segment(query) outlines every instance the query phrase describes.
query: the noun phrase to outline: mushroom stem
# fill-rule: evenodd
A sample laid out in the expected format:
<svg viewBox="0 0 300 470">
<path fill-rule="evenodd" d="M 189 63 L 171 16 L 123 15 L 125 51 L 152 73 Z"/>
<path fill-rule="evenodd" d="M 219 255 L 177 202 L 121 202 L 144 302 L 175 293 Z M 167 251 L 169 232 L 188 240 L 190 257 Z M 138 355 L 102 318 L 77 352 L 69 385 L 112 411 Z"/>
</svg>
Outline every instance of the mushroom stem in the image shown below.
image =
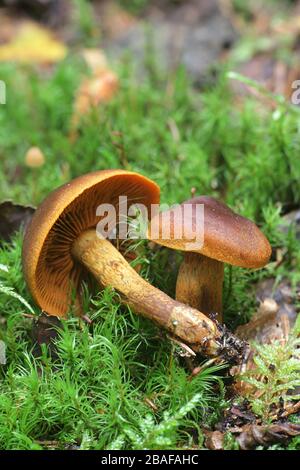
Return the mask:
<svg viewBox="0 0 300 470">
<path fill-rule="evenodd" d="M 103 287 L 111 286 L 119 292 L 123 301 L 132 306 L 135 311 L 154 321 L 191 346 L 195 351 L 199 351 L 209 356 L 216 356 L 220 353 L 221 334 L 216 324 L 200 311 L 174 300 L 139 276 L 137 272 L 130 266 L 119 252 L 108 240 L 99 238 L 95 230 L 88 230 L 80 235 L 73 245 L 72 252 L 73 256 L 89 270 Z"/>
<path fill-rule="evenodd" d="M 218 321 L 222 322 L 222 295 L 224 272 L 224 263 L 218 261 L 197 253 L 188 252 L 184 254 L 184 259 L 179 269 L 176 287 L 176 299 L 180 302 L 185 303 L 203 312 L 208 315 L 217 314 Z"/>
</svg>

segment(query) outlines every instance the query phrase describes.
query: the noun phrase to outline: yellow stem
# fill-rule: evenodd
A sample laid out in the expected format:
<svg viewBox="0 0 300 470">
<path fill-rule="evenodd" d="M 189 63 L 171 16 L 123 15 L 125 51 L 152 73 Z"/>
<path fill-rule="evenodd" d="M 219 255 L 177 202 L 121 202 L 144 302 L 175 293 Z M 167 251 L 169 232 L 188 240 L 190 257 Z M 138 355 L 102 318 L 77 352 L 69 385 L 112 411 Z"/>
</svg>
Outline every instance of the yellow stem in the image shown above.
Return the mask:
<svg viewBox="0 0 300 470">
<path fill-rule="evenodd" d="M 189 306 L 174 300 L 139 276 L 137 272 L 131 267 L 120 253 L 108 240 L 99 238 L 95 230 L 88 230 L 79 236 L 73 246 L 72 255 L 89 270 L 103 287 L 111 286 L 117 290 L 123 301 L 131 306 L 137 312 L 154 321 L 183 341 L 188 343 L 196 351 L 202 351 L 207 355 L 214 356 L 218 355 L 220 333 L 215 323 L 201 312 Z"/>
</svg>

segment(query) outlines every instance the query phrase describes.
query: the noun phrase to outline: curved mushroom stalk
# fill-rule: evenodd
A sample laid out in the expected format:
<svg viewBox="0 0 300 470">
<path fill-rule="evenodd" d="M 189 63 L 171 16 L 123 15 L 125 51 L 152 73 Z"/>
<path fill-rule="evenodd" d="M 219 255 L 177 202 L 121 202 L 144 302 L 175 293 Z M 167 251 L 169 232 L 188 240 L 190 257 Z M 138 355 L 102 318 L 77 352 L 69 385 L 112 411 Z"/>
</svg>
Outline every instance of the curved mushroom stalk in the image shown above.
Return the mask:
<svg viewBox="0 0 300 470">
<path fill-rule="evenodd" d="M 222 322 L 222 296 L 224 272 L 224 264 L 221 262 L 197 253 L 190 253 L 186 252 L 179 269 L 176 286 L 176 300 L 189 305 L 196 309 L 200 310 L 208 315 L 217 314 L 217 321 Z"/>
<path fill-rule="evenodd" d="M 114 287 L 120 294 L 123 301 L 132 306 L 134 310 L 157 323 L 177 337 L 191 345 L 194 350 L 202 352 L 209 356 L 217 356 L 220 352 L 221 334 L 215 323 L 198 310 L 174 300 L 139 276 L 137 272 L 131 267 L 120 253 L 108 240 L 99 238 L 95 230 L 89 230 L 82 233 L 73 244 L 72 252 L 73 256 L 91 272 L 101 285 Z"/>
</svg>

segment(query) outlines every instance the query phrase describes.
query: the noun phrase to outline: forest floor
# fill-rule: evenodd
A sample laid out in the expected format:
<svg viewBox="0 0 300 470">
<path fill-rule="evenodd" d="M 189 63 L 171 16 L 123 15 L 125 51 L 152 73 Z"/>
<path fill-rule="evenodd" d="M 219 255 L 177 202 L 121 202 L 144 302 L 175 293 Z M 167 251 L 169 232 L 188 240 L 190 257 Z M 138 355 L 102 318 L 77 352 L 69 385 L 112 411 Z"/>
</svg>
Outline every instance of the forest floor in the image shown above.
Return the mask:
<svg viewBox="0 0 300 470">
<path fill-rule="evenodd" d="M 40 29 L 27 30 L 26 48 L 20 53 L 16 39 L 22 21 L 28 21 L 27 13 L 17 19 L 6 8 L 0 9 L 0 78 L 6 89 L 6 103 L 0 106 L 0 200 L 14 202 L 0 205 L 0 423 L 0 449 L 157 449 L 258 447 L 300 449 L 300 436 L 289 425 L 300 423 L 297 412 L 280 421 L 278 415 L 298 400 L 296 391 L 292 399 L 288 392 L 300 386 L 298 375 L 299 354 L 298 325 L 300 270 L 300 108 L 292 102 L 293 82 L 300 78 L 299 64 L 300 10 L 298 2 L 265 2 L 253 2 L 251 9 L 238 0 L 222 2 L 218 10 L 205 12 L 192 27 L 189 13 L 180 48 L 181 60 L 170 64 L 163 60 L 170 55 L 169 37 L 176 29 L 181 2 L 163 2 L 172 14 L 166 17 L 153 6 L 149 11 L 146 0 L 133 2 L 88 2 L 76 0 L 66 28 L 62 24 L 38 23 Z M 263 343 L 257 349 L 259 374 L 265 378 L 261 392 L 250 398 L 233 398 L 227 365 L 208 365 L 204 358 L 196 357 L 191 364 L 182 357 L 182 352 L 157 326 L 133 313 L 111 289 L 85 296 L 85 313 L 91 324 L 72 316 L 58 325 L 53 340 L 49 339 L 49 325 L 31 298 L 22 273 L 21 254 L 23 233 L 19 225 L 51 190 L 84 173 L 108 168 L 122 168 L 139 172 L 155 181 L 161 188 L 161 202 L 170 204 L 184 201 L 191 196 L 191 190 L 219 198 L 240 214 L 255 221 L 270 241 L 273 251 L 270 263 L 259 271 L 226 266 L 224 286 L 224 321 L 232 331 L 252 320 L 272 298 L 275 303 L 256 327 L 263 338 L 248 333 L 254 323 L 246 326 L 246 337 Z M 165 248 L 156 249 L 143 240 L 139 247 L 140 274 L 156 286 L 173 296 L 181 255 Z M 92 94 L 93 80 L 101 80 L 111 73 L 113 84 L 105 96 Z M 140 43 L 141 28 L 146 19 L 150 33 L 142 51 L 130 47 Z M 261 442 L 256 442 L 251 431 L 238 441 L 248 423 L 260 426 Z M 224 424 L 229 414 L 244 414 L 238 430 Z M 205 37 L 205 21 L 211 21 L 219 31 L 218 39 Z M 273 439 L 262 427 L 276 425 L 284 426 Z M 155 52 L 155 31 L 162 35 L 160 57 Z M 205 55 L 205 67 L 194 66 L 211 43 L 210 54 Z M 104 48 L 108 63 L 100 51 L 92 56 L 86 51 Z M 39 148 L 37 162 L 28 151 L 33 147 Z M 288 334 L 282 333 L 283 317 L 288 321 Z M 115 7 L 103 16 L 103 3 Z M 202 34 L 205 40 L 196 47 L 194 41 Z M 42 36 L 49 27 L 56 36 Z M 91 97 L 88 105 L 82 98 L 85 92 Z M 200 365 L 200 372 L 193 376 L 193 370 Z M 213 430 L 218 443 L 211 442 Z M 252 376 L 252 386 L 260 386 Z"/>
</svg>

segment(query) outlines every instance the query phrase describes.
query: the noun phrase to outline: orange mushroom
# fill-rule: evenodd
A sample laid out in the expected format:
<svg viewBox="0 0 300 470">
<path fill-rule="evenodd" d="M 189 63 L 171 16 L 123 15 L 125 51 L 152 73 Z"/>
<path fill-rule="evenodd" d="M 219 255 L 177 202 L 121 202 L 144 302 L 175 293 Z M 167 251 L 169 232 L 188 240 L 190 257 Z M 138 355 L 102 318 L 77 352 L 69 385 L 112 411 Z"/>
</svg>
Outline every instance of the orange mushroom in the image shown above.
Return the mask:
<svg viewBox="0 0 300 470">
<path fill-rule="evenodd" d="M 97 207 L 102 203 L 118 206 L 119 196 L 126 195 L 129 201 L 144 204 L 149 210 L 151 204 L 159 204 L 159 188 L 154 182 L 136 173 L 120 170 L 107 170 L 92 173 L 79 177 L 51 193 L 38 208 L 25 235 L 23 247 L 23 269 L 28 286 L 37 304 L 48 314 L 60 317 L 65 317 L 71 304 L 72 288 L 78 289 L 82 280 L 88 272 L 93 274 L 102 287 L 111 286 L 118 291 L 123 301 L 132 306 L 135 311 L 156 322 L 167 330 L 173 335 L 190 344 L 193 349 L 211 356 L 218 356 L 226 347 L 226 340 L 232 336 L 201 312 L 174 300 L 139 276 L 110 241 L 104 237 L 99 237 L 96 228 L 99 218 L 96 214 Z M 229 357 L 238 358 L 241 350 L 240 342 L 235 343 L 230 339 Z"/>
<path fill-rule="evenodd" d="M 264 266 L 269 260 L 271 253 L 271 248 L 267 239 L 253 222 L 235 213 L 223 203 L 209 196 L 199 196 L 186 201 L 179 205 L 152 218 L 150 225 L 149 238 L 161 245 L 171 248 L 185 251 L 184 259 L 179 269 L 176 287 L 176 299 L 204 312 L 207 316 L 217 312 L 220 322 L 222 315 L 222 295 L 224 271 L 224 263 L 247 268 L 259 268 Z M 195 209 L 202 206 L 204 210 L 204 217 L 197 229 L 196 216 L 200 214 Z M 176 236 L 175 230 L 182 235 L 179 240 Z M 169 236 L 164 239 L 164 230 Z M 157 235 L 153 240 L 152 236 L 153 232 Z M 199 229 L 202 236 L 201 243 Z M 198 245 L 194 244 L 198 238 Z M 170 231 L 165 229 L 170 226 Z M 182 229 L 178 232 L 179 225 Z M 193 210 L 187 210 L 188 206 Z"/>
</svg>

